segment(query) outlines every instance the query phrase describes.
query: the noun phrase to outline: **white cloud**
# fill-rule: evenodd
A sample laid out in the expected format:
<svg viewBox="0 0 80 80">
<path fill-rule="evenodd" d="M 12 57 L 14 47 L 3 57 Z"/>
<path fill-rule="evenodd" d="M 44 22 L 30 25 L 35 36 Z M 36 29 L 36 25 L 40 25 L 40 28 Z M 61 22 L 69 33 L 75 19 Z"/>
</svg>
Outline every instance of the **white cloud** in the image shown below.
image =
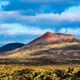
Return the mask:
<svg viewBox="0 0 80 80">
<path fill-rule="evenodd" d="M 57 32 L 62 33 L 71 34 L 79 38 L 80 38 L 80 28 L 62 28 Z"/>
<path fill-rule="evenodd" d="M 0 24 L 0 35 L 10 35 L 8 36 L 17 35 L 39 35 L 44 33 L 48 31 L 54 32 L 52 31 L 54 30 L 48 29 L 44 29 L 38 28 L 31 26 L 27 26 L 15 23 L 16 24 Z"/>
<path fill-rule="evenodd" d="M 20 24 L 15 23 L 13 24 L 0 24 L 0 35 L 9 36 L 23 35 L 41 35 L 48 31 L 53 32 L 55 33 L 56 31 L 54 28 L 54 30 L 47 28 L 49 29 L 45 29 L 37 28 L 33 26 L 27 26 Z M 80 38 L 80 28 L 74 28 L 76 29 L 72 28 L 62 28 L 58 31 L 56 32 L 58 33 L 60 33 L 71 34 L 75 36 L 79 36 Z"/>
<path fill-rule="evenodd" d="M 77 22 L 79 22 L 80 24 L 80 6 L 77 7 L 72 7 L 60 14 L 50 13 L 45 13 L 37 14 L 33 16 L 30 16 L 21 14 L 21 12 L 19 11 L 1 11 L 0 14 L 0 22 L 2 23 L 7 22 L 11 22 L 12 20 L 12 23 L 16 23 L 14 22 L 19 23 L 34 24 L 32 25 L 42 23 L 44 24 L 44 23 L 48 25 L 50 25 L 50 24 L 54 26 L 60 24 L 58 25 L 68 24 L 72 23 L 70 24 Z M 77 12 L 76 10 L 77 8 Z"/>
<path fill-rule="evenodd" d="M 18 11 L 1 11 L 0 14 L 0 23 L 1 21 L 0 28 L 0 34 L 14 35 L 23 34 L 30 34 L 37 35 L 47 32 L 47 31 L 56 32 L 55 30 L 47 29 L 46 28 L 48 26 L 50 26 L 50 24 L 53 26 L 60 24 L 64 26 L 63 24 L 66 24 L 64 25 L 68 24 L 72 23 L 72 24 L 76 23 L 77 25 L 77 22 L 80 23 L 80 6 L 76 6 L 78 7 L 72 7 L 60 14 L 49 13 L 45 14 L 46 13 L 38 14 L 37 14 L 33 16 L 23 15 Z M 59 32 L 64 33 L 67 31 L 67 33 L 73 34 L 76 35 L 80 35 L 80 29 L 78 25 L 75 29 L 71 28 L 74 26 L 69 25 L 71 26 L 66 26 L 68 27 L 72 27 L 70 28 L 65 29 L 67 28 L 61 28 L 61 30 L 59 30 Z M 42 24 L 44 24 L 44 23 L 48 25 L 43 27 L 45 27 L 45 29 L 45 30 L 42 29 L 38 27 L 39 26 Z M 8 21 L 7 22 L 9 21 L 10 22 L 12 21 L 12 25 L 11 23 L 4 23 L 4 22 Z M 27 23 L 27 25 L 29 24 L 30 26 L 26 26 Z M 36 24 L 38 25 L 36 26 L 33 25 Z M 23 24 L 25 25 L 20 25 Z"/>
<path fill-rule="evenodd" d="M 80 6 L 76 6 L 78 7 L 72 7 L 65 11 L 60 15 L 62 19 L 75 22 L 75 21 L 79 21 L 80 23 L 80 15 L 79 17 L 80 13 Z"/>
<path fill-rule="evenodd" d="M 43 18 L 47 19 L 51 19 L 51 20 L 56 22 L 56 20 L 58 24 L 59 22 L 63 21 L 61 22 L 65 21 L 73 22 L 78 21 L 80 22 L 80 6 L 76 6 L 78 7 L 72 7 L 67 10 L 66 10 L 60 14 L 54 13 L 50 13 L 44 14 L 46 13 L 36 15 L 36 17 L 40 19 L 45 19 Z M 61 23 L 61 24 L 62 24 L 63 23 Z"/>
</svg>

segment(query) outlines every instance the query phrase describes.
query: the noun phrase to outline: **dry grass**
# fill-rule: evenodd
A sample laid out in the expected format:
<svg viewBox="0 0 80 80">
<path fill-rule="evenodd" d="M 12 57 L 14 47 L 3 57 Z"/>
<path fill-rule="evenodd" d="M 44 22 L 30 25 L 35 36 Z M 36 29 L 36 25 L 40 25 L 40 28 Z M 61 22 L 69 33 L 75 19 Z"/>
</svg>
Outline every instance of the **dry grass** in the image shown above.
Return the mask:
<svg viewBox="0 0 80 80">
<path fill-rule="evenodd" d="M 56 71 L 55 70 L 65 71 L 65 74 L 70 66 L 71 69 L 72 68 L 74 68 L 74 73 L 77 73 L 77 71 L 80 71 L 80 65 L 53 65 L 39 66 L 32 66 L 26 65 L 14 64 L 11 64 L 7 65 L 0 65 L 0 80 L 61 80 L 60 77 L 59 78 L 56 74 L 58 73 L 52 73 Z M 71 76 L 66 78 L 65 80 L 71 80 L 72 75 L 73 77 L 73 72 L 71 75 Z M 29 70 L 32 70 L 28 73 L 24 73 L 27 72 Z M 44 79 L 41 78 L 41 76 L 45 76 L 43 77 Z M 37 76 L 34 74 L 39 74 Z M 64 78 L 63 76 L 62 78 Z"/>
<path fill-rule="evenodd" d="M 80 71 L 80 65 L 72 65 L 74 64 L 70 65 L 53 65 L 39 66 L 31 66 L 23 65 L 13 64 L 11 65 L 0 65 L 0 72 L 7 72 L 12 73 L 16 70 L 20 70 L 25 69 L 27 68 L 32 69 L 37 72 L 40 72 L 52 70 L 55 71 L 53 70 L 58 69 L 67 70 L 70 66 L 70 68 L 74 68 L 74 70 L 75 72 Z"/>
</svg>

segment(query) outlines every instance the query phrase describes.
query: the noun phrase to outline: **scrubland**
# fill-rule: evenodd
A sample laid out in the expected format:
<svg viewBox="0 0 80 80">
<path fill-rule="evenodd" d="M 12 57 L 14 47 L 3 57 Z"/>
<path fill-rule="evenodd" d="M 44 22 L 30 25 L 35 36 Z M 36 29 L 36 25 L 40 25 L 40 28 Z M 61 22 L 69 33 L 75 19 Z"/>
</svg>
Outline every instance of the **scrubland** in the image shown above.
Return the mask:
<svg viewBox="0 0 80 80">
<path fill-rule="evenodd" d="M 36 66 L 32 66 L 24 64 L 1 64 L 0 67 L 0 80 L 80 80 L 79 77 L 80 79 L 80 65 L 76 64 L 71 64 L 67 65 L 69 64 L 63 65 L 45 65 L 39 66 L 41 65 Z"/>
</svg>

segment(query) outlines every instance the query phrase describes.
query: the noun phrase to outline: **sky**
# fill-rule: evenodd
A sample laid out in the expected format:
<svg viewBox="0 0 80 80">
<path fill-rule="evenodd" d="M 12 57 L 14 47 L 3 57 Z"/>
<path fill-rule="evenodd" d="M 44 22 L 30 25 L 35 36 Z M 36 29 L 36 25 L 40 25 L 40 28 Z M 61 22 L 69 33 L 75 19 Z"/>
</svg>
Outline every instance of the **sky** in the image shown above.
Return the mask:
<svg viewBox="0 0 80 80">
<path fill-rule="evenodd" d="M 50 32 L 57 33 L 62 33 L 71 34 L 78 38 L 80 38 L 80 0 L 0 0 L 0 46 L 2 46 L 6 44 L 11 43 L 18 42 L 27 44 L 29 42 L 43 34 L 48 31 Z"/>
</svg>

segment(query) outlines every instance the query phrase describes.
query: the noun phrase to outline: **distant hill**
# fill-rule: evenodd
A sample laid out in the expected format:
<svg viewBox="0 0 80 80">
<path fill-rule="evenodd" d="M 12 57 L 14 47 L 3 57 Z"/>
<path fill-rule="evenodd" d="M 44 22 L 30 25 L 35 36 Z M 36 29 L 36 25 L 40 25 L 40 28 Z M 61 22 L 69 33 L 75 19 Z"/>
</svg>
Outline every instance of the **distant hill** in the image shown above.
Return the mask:
<svg viewBox="0 0 80 80">
<path fill-rule="evenodd" d="M 20 48 L 25 45 L 21 43 L 10 43 L 5 45 L 1 47 L 0 48 L 0 53 L 2 53 L 12 51 L 18 48 Z"/>
<path fill-rule="evenodd" d="M 23 62 L 30 64 L 47 64 L 62 63 L 80 63 L 80 40 L 76 38 L 72 35 L 71 34 L 67 34 L 55 33 L 48 32 L 42 35 L 36 39 L 25 45 L 19 49 L 13 51 L 6 55 L 2 56 L 0 56 L 2 58 L 15 59 L 19 59 L 18 61 L 22 63 L 22 62 L 25 63 Z M 13 59 L 12 61 L 14 61 Z"/>
</svg>

